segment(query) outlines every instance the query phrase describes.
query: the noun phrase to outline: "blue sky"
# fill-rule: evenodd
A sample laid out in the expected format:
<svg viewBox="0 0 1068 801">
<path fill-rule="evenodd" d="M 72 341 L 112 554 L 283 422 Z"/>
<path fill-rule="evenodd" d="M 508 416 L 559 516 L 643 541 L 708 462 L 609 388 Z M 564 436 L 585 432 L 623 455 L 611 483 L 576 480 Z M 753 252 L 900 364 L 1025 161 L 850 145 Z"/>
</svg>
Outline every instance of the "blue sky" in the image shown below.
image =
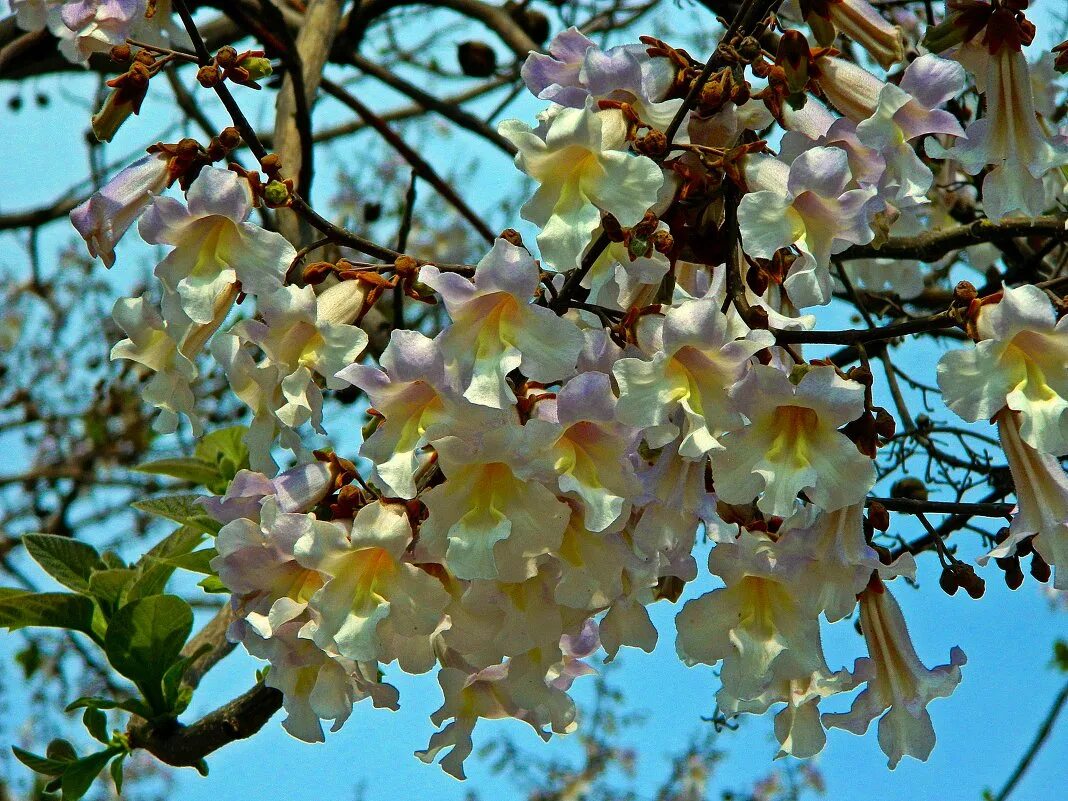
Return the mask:
<svg viewBox="0 0 1068 801">
<path fill-rule="evenodd" d="M 840 801 L 916 799 L 978 799 L 984 787 L 999 788 L 1016 763 L 1065 678 L 1048 669 L 1053 639 L 1068 636 L 1068 612 L 1055 610 L 1033 582 L 1013 594 L 1004 587 L 997 569 L 985 570 L 989 590 L 982 601 L 972 601 L 962 592 L 948 598 L 937 588 L 938 560 L 930 553 L 920 557 L 919 591 L 896 581 L 892 587 L 903 607 L 921 657 L 928 666 L 947 662 L 950 646 L 960 645 L 970 657 L 956 695 L 931 705 L 939 742 L 929 763 L 906 760 L 890 773 L 872 730 L 863 739 L 836 730 L 818 763 L 828 782 L 828 797 Z M 232 745 L 209 758 L 212 774 L 204 780 L 191 771 L 179 771 L 177 796 L 189 801 L 241 798 L 294 801 L 352 797 L 361 784 L 367 800 L 462 799 L 472 790 L 486 798 L 515 797 L 518 791 L 474 759 L 469 761 L 469 783 L 462 784 L 410 755 L 424 746 L 433 729 L 426 718 L 441 702 L 434 678 L 398 676 L 388 673 L 402 690 L 402 709 L 397 714 L 360 705 L 344 729 L 317 747 L 298 742 L 281 731 L 277 716 L 257 737 Z M 630 731 L 629 739 L 640 752 L 638 786 L 651 791 L 667 769 L 667 755 L 682 748 L 712 709 L 718 683 L 712 668 L 681 666 L 674 652 L 673 616 L 677 608 L 662 601 L 653 611 L 662 639 L 652 655 L 625 649 L 616 676 L 632 708 L 649 713 L 644 723 Z M 45 110 L 29 104 L 17 116 L 1 111 L 0 148 L 6 167 L 0 173 L 0 211 L 11 211 L 51 201 L 88 171 L 80 138 L 87 123 L 93 80 L 74 75 L 41 83 L 58 100 Z M 720 744 L 729 751 L 714 786 L 721 789 L 744 787 L 767 773 L 774 751 L 770 717 L 748 719 L 739 731 L 725 734 Z M 428 143 L 424 156 L 446 174 L 460 153 L 486 156 L 473 196 L 477 208 L 491 208 L 502 189 L 520 178 L 504 158 L 467 135 Z M 1049 801 L 1064 784 L 1068 736 L 1068 716 L 1059 725 L 1013 797 L 1019 800 Z M 211 674 L 198 694 L 191 713 L 203 713 L 248 688 L 259 664 L 239 651 Z M 156 138 L 157 120 L 165 119 L 170 105 L 150 95 L 140 125 L 131 125 L 106 149 L 107 161 L 122 159 Z M 574 738 L 560 738 L 545 747 L 525 725 L 487 721 L 476 732 L 476 746 L 507 733 L 533 750 L 573 751 Z M 825 628 L 825 646 L 832 669 L 850 664 L 865 648 L 849 622 Z M 360 158 L 360 137 L 325 148 L 320 157 L 320 191 L 330 186 L 333 171 Z M 127 244 L 112 275 L 117 293 L 141 276 L 147 250 Z M 0 235 L 0 273 L 9 278 L 26 275 L 22 256 L 9 237 Z M 25 709 L 0 709 L 0 730 L 7 735 L 27 718 Z M 977 535 L 964 531 L 954 537 L 963 559 L 979 554 Z M 909 366 L 921 380 L 930 380 L 938 353 L 931 351 Z M 335 104 L 323 103 L 315 113 L 317 126 L 348 118 Z M 43 242 L 44 253 L 70 239 L 63 223 L 51 226 Z M 922 533 L 917 522 L 894 515 L 894 523 L 907 538 Z M 539 106 L 523 99 L 508 114 L 530 120 Z M 714 586 L 705 572 L 685 598 Z M 0 638 L 0 654 L 9 654 L 17 638 Z M 828 701 L 825 709 L 843 709 L 849 699 Z M 0 83 L 0 103 L 14 90 Z M 55 149 L 39 147 L 44 131 Z M 588 690 L 581 681 L 575 687 L 580 700 Z M 485 111 L 496 101 L 491 99 L 473 107 Z M 9 757 L 0 770 L 15 772 Z"/>
</svg>

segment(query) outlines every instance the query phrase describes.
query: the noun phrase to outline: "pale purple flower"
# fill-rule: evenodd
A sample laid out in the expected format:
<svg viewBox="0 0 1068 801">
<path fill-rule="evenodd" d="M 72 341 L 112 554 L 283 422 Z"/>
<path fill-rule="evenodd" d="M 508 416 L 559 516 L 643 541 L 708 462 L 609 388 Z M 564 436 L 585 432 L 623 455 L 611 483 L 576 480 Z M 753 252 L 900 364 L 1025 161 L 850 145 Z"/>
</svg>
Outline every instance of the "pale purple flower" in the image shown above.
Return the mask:
<svg viewBox="0 0 1068 801">
<path fill-rule="evenodd" d="M 168 157 L 161 153 L 143 157 L 116 174 L 108 183 L 70 213 L 71 222 L 85 241 L 90 254 L 100 258 L 109 269 L 115 262 L 114 246 L 148 206 L 154 196 L 162 192 L 168 182 Z"/>
</svg>

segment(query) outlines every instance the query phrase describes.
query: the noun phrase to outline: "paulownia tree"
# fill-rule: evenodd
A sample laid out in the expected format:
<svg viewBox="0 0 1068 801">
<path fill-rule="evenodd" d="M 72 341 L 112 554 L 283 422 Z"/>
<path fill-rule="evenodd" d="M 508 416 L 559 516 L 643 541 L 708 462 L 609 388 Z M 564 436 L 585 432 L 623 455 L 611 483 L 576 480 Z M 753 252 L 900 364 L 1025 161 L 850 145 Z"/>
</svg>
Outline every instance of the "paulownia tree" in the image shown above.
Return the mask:
<svg viewBox="0 0 1068 801">
<path fill-rule="evenodd" d="M 31 454 L 4 482 L 0 626 L 31 631 L 19 661 L 61 679 L 70 659 L 96 677 L 93 694 L 53 699 L 78 712 L 99 749 L 79 754 L 65 741 L 15 755 L 68 800 L 82 796 L 106 767 L 120 786 L 127 755 L 145 750 L 166 765 L 199 767 L 214 750 L 257 732 L 282 708 L 287 732 L 311 743 L 342 726 L 359 703 L 397 708 L 391 673 L 435 673 L 444 699 L 422 758 L 461 779 L 480 719 L 517 718 L 546 739 L 582 727 L 570 689 L 626 647 L 649 651 L 663 634 L 686 664 L 719 666 L 716 725 L 769 712 L 781 753 L 807 759 L 825 748 L 828 727 L 876 735 L 892 769 L 905 756 L 926 760 L 936 743 L 928 703 L 954 692 L 967 659 L 955 641 L 935 668 L 920 661 L 895 596 L 911 591 L 918 557 L 940 563 L 939 591 L 979 597 L 996 573 L 1015 590 L 1026 577 L 1068 590 L 1068 227 L 1068 103 L 1058 73 L 1068 71 L 1068 43 L 1052 47 L 1059 23 L 1022 0 L 711 2 L 677 11 L 653 0 L 546 4 L 489 2 L 18 0 L 0 26 L 0 78 L 26 83 L 61 74 L 100 76 L 89 127 L 90 176 L 56 202 L 0 217 L 26 247 L 26 270 L 8 293 L 6 370 L 31 365 L 34 382 L 3 387 L 3 430 L 25 434 Z M 253 686 L 200 720 L 179 722 L 202 678 L 237 645 L 264 662 Z M 378 137 L 324 198 L 316 168 L 332 144 L 356 135 Z M 588 734 L 586 763 L 550 789 L 560 797 L 592 784 L 619 753 Z M 854 665 L 829 664 L 820 631 L 851 619 L 864 637 Z M 42 257 L 40 234 L 68 218 L 87 248 Z M 115 275 L 139 255 L 154 267 L 104 318 Z M 100 145 L 132 134 L 153 144 L 117 162 Z M 680 601 L 674 632 L 657 632 L 647 608 Z M 497 120 L 522 91 L 536 99 L 536 118 Z M 24 552 L 65 590 L 44 592 L 16 559 Z M 955 536 L 981 537 L 985 553 L 974 565 L 957 554 Z M 438 172 L 428 155 L 447 134 L 453 173 Z M 326 126 L 313 111 L 328 102 L 356 119 Z M 680 767 L 661 797 L 694 797 Z M 499 168 L 466 159 L 469 142 L 501 159 Z M 820 712 L 821 702 L 852 693 L 848 712 Z M 408 99 L 383 113 L 379 84 Z M 692 31 L 656 23 L 662 12 L 692 21 Z M 121 548 L 91 532 L 122 524 Z M 489 115 L 464 104 L 498 96 Z M 194 604 L 215 613 L 195 627 Z M 918 374 L 937 359 L 936 384 Z"/>
</svg>

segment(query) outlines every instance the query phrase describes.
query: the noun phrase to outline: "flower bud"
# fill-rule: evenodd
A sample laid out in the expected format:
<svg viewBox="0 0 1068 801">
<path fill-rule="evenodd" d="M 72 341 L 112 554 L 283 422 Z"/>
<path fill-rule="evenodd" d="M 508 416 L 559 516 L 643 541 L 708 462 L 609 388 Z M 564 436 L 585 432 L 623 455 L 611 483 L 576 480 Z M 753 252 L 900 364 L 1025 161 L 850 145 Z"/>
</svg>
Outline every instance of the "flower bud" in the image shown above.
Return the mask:
<svg viewBox="0 0 1068 801">
<path fill-rule="evenodd" d="M 237 62 L 238 51 L 232 46 L 223 46 L 218 52 L 215 59 L 216 63 L 221 67 L 225 69 L 232 68 Z"/>
<path fill-rule="evenodd" d="M 270 62 L 267 58 L 260 56 L 253 56 L 246 58 L 240 62 L 239 67 L 247 72 L 249 81 L 256 81 L 270 76 L 274 73 Z"/>
<path fill-rule="evenodd" d="M 283 182 L 276 180 L 272 180 L 264 187 L 263 194 L 265 200 L 269 206 L 275 207 L 283 205 L 289 200 L 289 189 Z"/>
<path fill-rule="evenodd" d="M 471 77 L 488 77 L 494 74 L 497 68 L 497 59 L 495 51 L 488 45 L 479 41 L 466 41 L 459 44 L 457 48 L 457 59 L 464 74 Z"/>
<path fill-rule="evenodd" d="M 899 480 L 892 485 L 890 494 L 892 498 L 925 501 L 928 499 L 928 491 L 925 485 L 920 479 L 913 477 L 906 477 Z"/>
<path fill-rule="evenodd" d="M 212 65 L 206 65 L 199 68 L 196 78 L 199 84 L 206 88 L 211 88 L 219 84 L 222 79 L 222 74 L 218 66 Z"/>
</svg>

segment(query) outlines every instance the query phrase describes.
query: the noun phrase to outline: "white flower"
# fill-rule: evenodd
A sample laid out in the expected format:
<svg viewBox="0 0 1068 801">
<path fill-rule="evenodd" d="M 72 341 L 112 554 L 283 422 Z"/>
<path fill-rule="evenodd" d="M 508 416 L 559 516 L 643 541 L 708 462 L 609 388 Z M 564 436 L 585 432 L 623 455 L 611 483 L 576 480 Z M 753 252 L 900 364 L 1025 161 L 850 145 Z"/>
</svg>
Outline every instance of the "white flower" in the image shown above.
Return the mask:
<svg viewBox="0 0 1068 801">
<path fill-rule="evenodd" d="M 751 157 L 746 170 L 747 181 L 761 189 L 744 195 L 738 207 L 738 222 L 746 254 L 758 258 L 770 258 L 780 248 L 796 245 L 802 255 L 791 266 L 784 284 L 792 302 L 798 307 L 825 304 L 830 301 L 832 286 L 829 269 L 831 255 L 843 251 L 851 244 L 868 244 L 875 236 L 869 224 L 871 200 L 877 196 L 874 188 L 846 189 L 852 179 L 846 152 L 834 147 L 813 147 L 795 158 L 790 166 L 770 157 Z"/>
<path fill-rule="evenodd" d="M 240 282 L 242 291 L 252 294 L 265 294 L 279 287 L 296 253 L 292 245 L 282 236 L 246 222 L 252 208 L 252 196 L 246 181 L 234 172 L 205 167 L 186 193 L 187 206 L 170 197 L 158 197 L 141 218 L 138 231 L 147 243 L 174 245 L 173 249 L 154 271 L 167 289 L 181 296 L 183 309 L 194 322 L 207 323 L 212 319 L 215 300 L 233 283 Z"/>
<path fill-rule="evenodd" d="M 723 449 L 710 452 L 716 495 L 727 504 L 748 504 L 760 494 L 757 507 L 767 515 L 789 517 L 794 511 L 797 493 L 802 492 L 819 508 L 830 511 L 861 501 L 874 484 L 876 475 L 873 461 L 860 453 L 854 443 L 836 429 L 860 416 L 864 409 L 864 389 L 860 384 L 840 378 L 832 366 L 811 367 L 796 385 L 778 369 L 758 365 L 732 390 L 732 398 L 752 421 L 745 429 L 722 436 Z"/>
<path fill-rule="evenodd" d="M 557 549 L 570 515 L 570 508 L 556 498 L 555 493 L 534 478 L 552 476 L 546 457 L 547 450 L 558 437 L 558 426 L 536 418 L 523 425 L 503 425 L 486 433 L 476 447 L 455 437 L 446 437 L 434 443 L 446 480 L 420 496 L 430 513 L 420 529 L 419 550 L 429 560 L 442 561 L 456 577 L 464 579 L 484 578 L 518 582 L 534 574 L 533 559 Z"/>
<path fill-rule="evenodd" d="M 880 716 L 878 740 L 893 769 L 905 754 L 925 762 L 934 747 L 935 736 L 927 705 L 932 699 L 949 696 L 961 680 L 960 666 L 966 663 L 966 656 L 957 646 L 951 650 L 949 663 L 929 670 L 919 660 L 896 601 L 882 582 L 875 578 L 872 585 L 860 595 L 860 623 L 870 654 L 872 676 L 847 713 L 825 713 L 822 720 L 826 726 L 843 728 L 856 734 L 864 734 L 873 719 Z"/>
<path fill-rule="evenodd" d="M 996 221 L 1014 212 L 1035 216 L 1045 211 L 1046 201 L 1041 179 L 1052 168 L 1068 164 L 1068 141 L 1063 137 L 1049 137 L 1042 131 L 1037 120 L 1027 62 L 1021 50 L 1005 44 L 992 56 L 983 51 L 986 69 L 985 78 L 986 116 L 972 122 L 951 148 L 946 149 L 933 140 L 927 142 L 927 152 L 934 157 L 955 159 L 968 174 L 976 175 L 988 165 L 993 167 L 984 178 L 982 190 L 983 208 L 989 218 Z"/>
<path fill-rule="evenodd" d="M 938 382 L 948 407 L 968 422 L 990 419 L 1005 406 L 1020 414 L 1022 439 L 1032 448 L 1057 456 L 1068 453 L 1068 317 L 1059 319 L 1049 297 L 1038 287 L 1026 285 L 1018 288 L 1005 287 L 1000 303 L 981 307 L 976 326 L 980 340 L 974 348 L 952 350 L 943 355 L 938 365 Z"/>
<path fill-rule="evenodd" d="M 440 294 L 453 322 L 440 336 L 439 345 L 448 366 L 458 371 L 463 396 L 474 403 L 495 408 L 504 408 L 515 402 L 515 395 L 507 381 L 507 374 L 518 368 L 527 378 L 546 383 L 561 380 L 573 374 L 584 341 L 576 326 L 545 308 L 530 304 L 539 281 L 539 270 L 527 251 L 499 238 L 491 250 L 478 264 L 473 282 L 454 273 L 442 273 L 432 266 L 422 267 L 420 279 Z"/>
<path fill-rule="evenodd" d="M 421 674 L 435 665 L 431 637 L 439 627 L 449 596 L 437 579 L 403 559 L 413 534 L 403 505 L 375 502 L 359 509 L 349 533 L 338 525 L 314 527 L 293 546 L 296 559 L 304 566 L 320 571 L 327 580 L 309 601 L 316 616 L 301 632 L 320 647 L 355 661 L 388 663 L 397 660 L 404 671 Z"/>
<path fill-rule="evenodd" d="M 626 125 L 622 112 L 612 109 L 600 112 L 591 101 L 582 109 L 560 108 L 552 116 L 544 138 L 519 120 L 507 120 L 498 125 L 499 132 L 517 147 L 516 165 L 540 185 L 522 210 L 523 217 L 542 228 L 537 239 L 543 258 L 561 272 L 577 267 L 593 233 L 600 224 L 601 211 L 611 214 L 625 227 L 635 226 L 655 202 L 664 180 L 660 167 L 649 158 L 626 153 Z"/>
<path fill-rule="evenodd" d="M 672 420 L 673 413 L 680 407 L 684 415 L 680 453 L 687 458 L 695 459 L 720 446 L 718 438 L 725 432 L 740 427 L 742 422 L 738 407 L 728 398 L 728 390 L 744 375 L 750 358 L 758 351 L 775 343 L 768 331 L 750 331 L 742 338 L 736 338 L 715 297 L 687 302 L 668 310 L 663 322 L 662 345 L 650 361 L 633 358 L 620 359 L 613 368 L 620 395 L 617 411 L 620 422 L 643 430 L 646 441 L 655 449 L 679 437 L 680 429 Z"/>
<path fill-rule="evenodd" d="M 368 336 L 362 329 L 349 323 L 356 318 L 363 305 L 366 289 L 357 281 L 343 281 L 329 288 L 317 297 L 312 287 L 284 286 L 261 298 L 260 310 L 264 322 L 248 319 L 237 324 L 232 332 L 245 341 L 255 344 L 265 353 L 269 364 L 279 367 L 284 404 L 275 410 L 281 421 L 294 429 L 309 419 L 317 430 L 321 430 L 323 393 L 313 379 L 316 373 L 323 377 L 328 388 L 338 389 L 345 385 L 335 374 L 356 360 L 367 345 Z"/>
<path fill-rule="evenodd" d="M 1009 527 L 1010 537 L 988 555 L 994 557 L 1012 556 L 1019 541 L 1035 534 L 1034 547 L 1045 561 L 1056 567 L 1054 585 L 1058 589 L 1068 589 L 1068 477 L 1056 458 L 1031 448 L 1021 437 L 1021 415 L 1006 409 L 997 414 L 998 431 L 1015 487 L 1017 506 Z"/>
</svg>

